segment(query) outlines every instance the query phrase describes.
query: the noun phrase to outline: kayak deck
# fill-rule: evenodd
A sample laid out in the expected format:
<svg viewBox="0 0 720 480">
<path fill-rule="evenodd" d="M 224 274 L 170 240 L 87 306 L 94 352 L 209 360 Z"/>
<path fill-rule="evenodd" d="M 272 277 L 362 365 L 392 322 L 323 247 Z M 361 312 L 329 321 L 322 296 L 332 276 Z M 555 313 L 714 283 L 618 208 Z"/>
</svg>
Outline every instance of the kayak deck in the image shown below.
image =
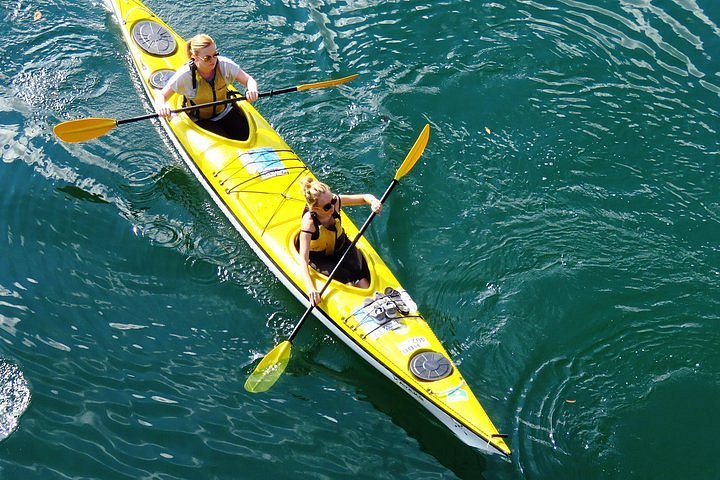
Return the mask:
<svg viewBox="0 0 720 480">
<path fill-rule="evenodd" d="M 403 389 L 467 444 L 488 453 L 510 455 L 510 450 L 457 368 L 410 297 L 369 242 L 362 236 L 357 243 L 370 271 L 370 287 L 363 289 L 332 281 L 325 292 L 321 304 L 312 313 L 340 339 L 371 365 Z M 248 244 L 286 287 L 304 306 L 310 306 L 298 271 L 301 267 L 295 244 L 305 203 L 298 184 L 301 178 L 313 175 L 304 163 L 250 103 L 244 101 L 237 104 L 247 116 L 251 133 L 246 141 L 229 140 L 201 129 L 184 113 L 159 121 L 186 164 Z M 184 42 L 169 26 L 138 0 L 112 0 L 112 6 L 145 92 L 151 100 L 175 70 L 185 63 Z M 354 238 L 359 231 L 351 220 L 341 211 L 343 225 L 349 237 Z M 318 286 L 328 278 L 316 272 L 311 272 Z M 180 97 L 176 95 L 171 98 L 175 108 L 180 107 Z"/>
</svg>

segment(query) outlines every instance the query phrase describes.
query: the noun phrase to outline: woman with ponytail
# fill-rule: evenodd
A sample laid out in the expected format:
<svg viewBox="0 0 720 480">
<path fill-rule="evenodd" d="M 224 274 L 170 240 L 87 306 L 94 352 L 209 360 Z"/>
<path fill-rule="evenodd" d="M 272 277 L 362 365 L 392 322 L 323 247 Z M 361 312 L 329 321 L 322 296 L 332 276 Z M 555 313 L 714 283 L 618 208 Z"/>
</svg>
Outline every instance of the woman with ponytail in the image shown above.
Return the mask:
<svg viewBox="0 0 720 480">
<path fill-rule="evenodd" d="M 156 95 L 155 105 L 156 113 L 167 118 L 171 113 L 171 107 L 167 101 L 176 93 L 183 96 L 183 106 L 207 103 L 229 98 L 230 93 L 228 86 L 237 81 L 246 88 L 245 98 L 251 102 L 258 98 L 258 87 L 256 81 L 233 61 L 226 57 L 220 55 L 214 40 L 207 34 L 198 34 L 186 42 L 186 51 L 189 61 L 175 72 L 164 87 Z M 247 140 L 249 133 L 248 121 L 243 112 L 232 103 L 228 103 L 189 111 L 190 117 L 203 128 L 222 136 L 237 140 Z"/>
<path fill-rule="evenodd" d="M 364 204 L 368 204 L 374 213 L 379 214 L 382 209 L 382 203 L 372 194 L 334 195 L 327 184 L 306 176 L 300 183 L 306 203 L 301 222 L 301 228 L 299 237 L 300 275 L 305 284 L 308 297 L 312 305 L 318 305 L 321 300 L 320 294 L 307 269 L 311 267 L 325 275 L 329 275 L 352 242 L 347 236 L 342 226 L 340 212 L 343 205 L 350 206 Z M 362 288 L 370 287 L 369 280 L 364 272 L 364 262 L 358 250 L 352 245 L 352 249 L 334 276 L 335 280 Z"/>
</svg>

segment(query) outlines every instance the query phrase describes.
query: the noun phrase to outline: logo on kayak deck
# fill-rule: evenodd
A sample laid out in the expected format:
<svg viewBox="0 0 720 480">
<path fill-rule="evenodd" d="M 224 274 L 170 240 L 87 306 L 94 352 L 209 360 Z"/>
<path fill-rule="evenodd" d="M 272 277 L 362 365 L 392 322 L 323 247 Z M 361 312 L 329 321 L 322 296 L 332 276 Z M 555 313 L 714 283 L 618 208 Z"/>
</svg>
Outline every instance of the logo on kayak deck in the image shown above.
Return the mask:
<svg viewBox="0 0 720 480">
<path fill-rule="evenodd" d="M 447 394 L 447 398 L 449 402 L 458 402 L 467 401 L 468 399 L 468 395 L 466 391 L 462 389 L 457 389 Z"/>
<path fill-rule="evenodd" d="M 243 165 L 250 174 L 258 174 L 263 180 L 272 177 L 287 174 L 288 172 L 283 163 L 278 150 L 268 147 L 263 147 L 244 151 L 239 154 L 239 159 Z"/>
<path fill-rule="evenodd" d="M 430 342 L 424 337 L 412 337 L 399 343 L 398 347 L 403 354 L 408 355 L 413 352 L 421 348 L 430 348 Z"/>
</svg>

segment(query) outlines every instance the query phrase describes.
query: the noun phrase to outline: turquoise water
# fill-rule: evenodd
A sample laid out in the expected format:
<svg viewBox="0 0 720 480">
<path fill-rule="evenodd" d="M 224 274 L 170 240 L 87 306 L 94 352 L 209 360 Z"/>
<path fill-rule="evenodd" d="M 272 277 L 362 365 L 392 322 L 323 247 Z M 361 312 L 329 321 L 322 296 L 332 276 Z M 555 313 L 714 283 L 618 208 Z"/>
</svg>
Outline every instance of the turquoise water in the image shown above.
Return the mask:
<svg viewBox="0 0 720 480">
<path fill-rule="evenodd" d="M 720 3 L 714 0 L 446 2 L 330 1 L 147 3 L 185 37 L 205 30 L 267 90 L 359 73 L 359 79 L 342 87 L 259 100 L 257 107 L 312 169 L 339 190 L 382 193 L 425 122 L 432 124 L 431 140 L 421 160 L 396 191 L 367 234 L 422 310 L 513 449 L 512 460 L 482 456 L 461 443 L 312 319 L 301 330 L 287 374 L 267 395 L 249 395 L 241 385 L 259 358 L 289 333 L 304 310 L 260 262 L 189 173 L 153 122 L 125 124 L 102 138 L 82 144 L 61 144 L 51 133 L 56 122 L 87 116 L 126 118 L 147 112 L 116 23 L 100 1 L 5 1 L 0 6 L 4 64 L 0 81 L 0 478 L 219 478 L 719 479 L 720 393 L 720 198 L 717 189 L 720 118 Z M 366 212 L 349 212 L 360 224 Z"/>
</svg>

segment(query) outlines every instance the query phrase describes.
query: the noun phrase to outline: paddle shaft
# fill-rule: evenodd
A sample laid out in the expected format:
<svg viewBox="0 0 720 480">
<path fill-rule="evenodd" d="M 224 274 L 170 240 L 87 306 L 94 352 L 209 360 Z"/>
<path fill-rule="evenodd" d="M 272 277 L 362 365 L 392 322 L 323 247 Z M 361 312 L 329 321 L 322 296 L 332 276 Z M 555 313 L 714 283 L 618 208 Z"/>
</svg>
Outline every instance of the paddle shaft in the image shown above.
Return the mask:
<svg viewBox="0 0 720 480">
<path fill-rule="evenodd" d="M 62 140 L 68 142 L 80 142 L 90 140 L 103 135 L 119 125 L 159 117 L 158 113 L 154 113 L 121 120 L 109 118 L 89 118 L 66 121 L 56 125 L 53 129 L 54 133 Z M 291 92 L 328 87 L 339 85 L 355 79 L 359 74 L 355 74 L 338 79 L 322 81 L 308 84 L 304 84 L 261 93 L 257 97 L 267 97 Z M 172 113 L 184 112 L 197 109 L 247 100 L 246 96 L 238 95 L 234 97 L 201 104 L 193 105 L 170 111 Z"/>
<path fill-rule="evenodd" d="M 322 295 L 329 285 L 338 270 L 352 249 L 356 244 L 376 215 L 375 211 L 371 213 L 362 226 L 348 248 L 345 251 L 338 262 L 333 269 L 319 292 L 320 296 Z M 296 325 L 288 338 L 288 342 L 292 342 L 302 325 L 316 306 L 311 304 Z M 384 204 L 386 200 L 399 181 L 394 178 L 379 201 Z"/>
<path fill-rule="evenodd" d="M 171 113 L 180 113 L 195 110 L 202 108 L 231 103 L 247 99 L 243 96 L 239 96 L 239 97 L 227 99 L 201 104 L 184 107 L 179 109 L 171 110 Z M 159 117 L 158 113 L 153 113 L 126 119 L 117 120 L 115 124 L 119 125 Z M 272 90 L 269 92 L 263 92 L 259 93 L 258 98 L 269 97 L 275 95 L 298 91 L 297 85 L 292 87 L 285 88 L 278 90 Z"/>
<path fill-rule="evenodd" d="M 311 302 L 308 308 L 291 333 L 289 337 L 274 348 L 263 358 L 245 383 L 246 390 L 256 393 L 267 391 L 279 378 L 283 373 L 290 358 L 290 352 L 292 341 L 303 324 L 315 307 Z M 379 203 L 384 204 L 390 194 L 401 178 L 412 169 L 422 154 L 428 142 L 430 131 L 430 125 L 426 124 L 423 130 L 397 171 L 391 183 L 381 198 Z M 373 210 L 337 263 L 319 292 L 322 296 L 338 270 L 376 215 Z"/>
</svg>

